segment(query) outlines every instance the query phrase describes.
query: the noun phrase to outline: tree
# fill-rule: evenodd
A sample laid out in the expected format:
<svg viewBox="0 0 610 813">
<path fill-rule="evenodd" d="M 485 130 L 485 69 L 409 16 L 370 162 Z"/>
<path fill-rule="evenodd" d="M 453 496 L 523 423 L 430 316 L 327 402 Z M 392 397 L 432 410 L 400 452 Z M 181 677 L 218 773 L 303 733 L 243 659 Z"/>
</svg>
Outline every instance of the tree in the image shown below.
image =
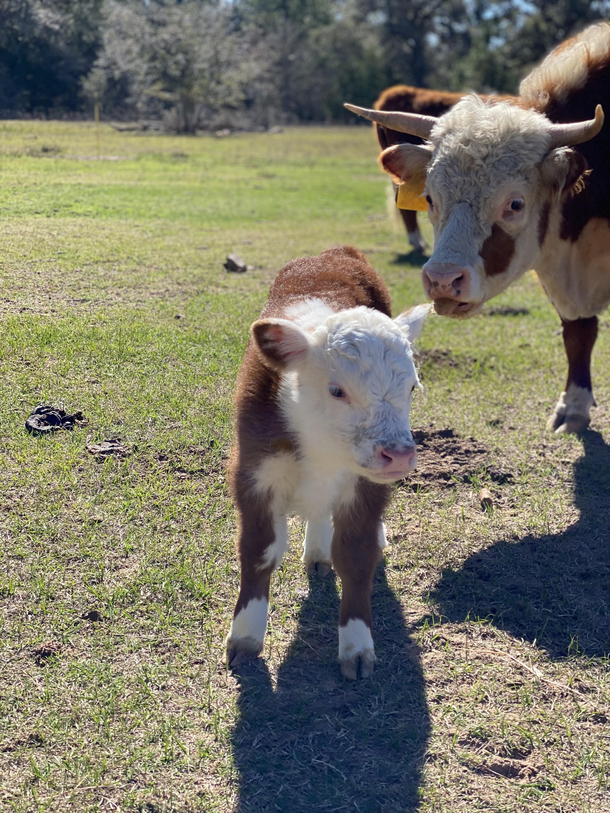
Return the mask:
<svg viewBox="0 0 610 813">
<path fill-rule="evenodd" d="M 107 4 L 102 50 L 94 67 L 95 77 L 105 76 L 105 101 L 111 106 L 116 106 L 122 97 L 124 106 L 141 116 L 163 116 L 177 132 L 191 133 L 216 111 L 223 108 L 236 108 L 244 102 L 246 85 L 257 69 L 245 32 L 236 31 L 231 10 L 224 6 L 208 5 L 196 2 L 164 3 L 153 0 L 148 6 L 111 2 Z"/>
<path fill-rule="evenodd" d="M 0 9 L 0 108 L 7 112 L 25 111 L 48 114 L 55 111 L 77 110 L 81 102 L 80 91 L 80 78 L 90 69 L 99 46 L 102 0 L 3 0 Z"/>
</svg>

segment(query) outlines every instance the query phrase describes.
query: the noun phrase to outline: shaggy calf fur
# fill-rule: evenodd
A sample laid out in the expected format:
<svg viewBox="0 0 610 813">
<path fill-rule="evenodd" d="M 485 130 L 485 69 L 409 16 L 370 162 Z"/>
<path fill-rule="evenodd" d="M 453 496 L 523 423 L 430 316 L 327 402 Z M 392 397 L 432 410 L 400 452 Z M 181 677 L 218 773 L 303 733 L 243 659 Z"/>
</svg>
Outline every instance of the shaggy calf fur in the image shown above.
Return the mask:
<svg viewBox="0 0 610 813">
<path fill-rule="evenodd" d="M 344 676 L 353 679 L 371 674 L 375 658 L 371 628 L 370 597 L 375 566 L 386 543 L 382 515 L 390 495 L 390 483 L 404 477 L 416 464 L 416 452 L 408 420 L 413 393 L 419 384 L 409 342 L 418 334 L 429 306 L 420 306 L 392 321 L 388 289 L 360 252 L 348 246 L 291 262 L 278 275 L 261 318 L 254 323 L 238 382 L 236 401 L 237 438 L 230 466 L 230 481 L 240 521 L 238 547 L 241 569 L 241 586 L 227 643 L 227 660 L 230 665 L 243 656 L 257 657 L 263 649 L 271 576 L 288 547 L 287 513 L 298 513 L 307 521 L 303 559 L 309 573 L 326 574 L 333 566 L 343 582 L 339 621 L 339 659 Z"/>
</svg>

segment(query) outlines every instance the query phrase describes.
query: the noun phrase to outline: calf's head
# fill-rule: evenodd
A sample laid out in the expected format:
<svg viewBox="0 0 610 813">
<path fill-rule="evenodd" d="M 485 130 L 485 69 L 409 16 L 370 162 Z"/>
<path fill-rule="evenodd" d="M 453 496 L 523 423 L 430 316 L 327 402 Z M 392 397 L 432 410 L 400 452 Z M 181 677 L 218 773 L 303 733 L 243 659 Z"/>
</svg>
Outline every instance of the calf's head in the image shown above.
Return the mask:
<svg viewBox="0 0 610 813">
<path fill-rule="evenodd" d="M 413 361 L 410 343 L 418 334 L 430 306 L 419 306 L 393 320 L 378 311 L 360 307 L 328 315 L 316 326 L 306 330 L 292 320 L 275 318 L 257 320 L 252 327 L 252 335 L 264 362 L 284 373 L 280 399 L 291 429 L 297 431 L 304 452 L 326 466 L 340 467 L 376 482 L 388 482 L 400 479 L 416 466 L 416 453 L 409 423 L 410 409 L 414 390 L 420 385 Z"/>
<path fill-rule="evenodd" d="M 423 145 L 400 144 L 385 150 L 380 158 L 383 167 L 399 182 L 408 180 L 427 170 L 424 191 L 435 236 L 434 252 L 422 270 L 423 286 L 438 313 L 459 318 L 474 315 L 486 301 L 502 291 L 533 265 L 547 231 L 550 211 L 564 193 L 578 182 L 587 168 L 585 159 L 569 147 L 594 137 L 603 125 L 603 113 L 599 105 L 594 120 L 569 124 L 552 124 L 544 115 L 508 102 L 485 101 L 469 95 L 439 119 L 413 114 L 364 111 L 365 116 L 384 124 L 379 117 L 390 117 L 385 125 L 428 139 L 430 143 Z"/>
</svg>

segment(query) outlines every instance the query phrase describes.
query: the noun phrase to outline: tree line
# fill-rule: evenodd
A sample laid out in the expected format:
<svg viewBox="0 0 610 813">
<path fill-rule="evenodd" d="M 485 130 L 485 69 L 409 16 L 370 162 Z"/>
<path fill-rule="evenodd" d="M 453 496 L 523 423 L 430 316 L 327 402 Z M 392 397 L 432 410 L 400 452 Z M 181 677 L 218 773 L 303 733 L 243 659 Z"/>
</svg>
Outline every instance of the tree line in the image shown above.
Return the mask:
<svg viewBox="0 0 610 813">
<path fill-rule="evenodd" d="M 89 115 L 97 102 L 107 118 L 162 122 L 167 129 L 189 133 L 201 128 L 260 127 L 299 122 L 343 122 L 351 120 L 342 105 L 345 100 L 369 107 L 383 88 L 396 83 L 456 90 L 515 92 L 522 74 L 559 42 L 609 12 L 610 0 L 396 0 L 0 0 L 0 117 Z"/>
</svg>

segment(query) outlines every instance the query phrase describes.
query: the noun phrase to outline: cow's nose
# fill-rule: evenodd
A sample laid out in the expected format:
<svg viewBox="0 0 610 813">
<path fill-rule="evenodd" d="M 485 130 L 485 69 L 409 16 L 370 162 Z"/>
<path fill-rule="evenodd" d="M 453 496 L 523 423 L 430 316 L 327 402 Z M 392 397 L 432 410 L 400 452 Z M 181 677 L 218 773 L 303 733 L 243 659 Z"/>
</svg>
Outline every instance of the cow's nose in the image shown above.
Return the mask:
<svg viewBox="0 0 610 813">
<path fill-rule="evenodd" d="M 466 266 L 462 266 L 450 263 L 440 263 L 428 262 L 422 267 L 422 279 L 425 291 L 432 300 L 448 298 L 462 300 L 469 292 L 471 281 L 471 270 Z"/>
<path fill-rule="evenodd" d="M 394 449 L 385 447 L 379 448 L 376 452 L 376 459 L 381 464 L 383 471 L 404 475 L 411 471 L 415 468 L 417 460 L 416 448 L 413 445 L 404 449 Z"/>
</svg>

